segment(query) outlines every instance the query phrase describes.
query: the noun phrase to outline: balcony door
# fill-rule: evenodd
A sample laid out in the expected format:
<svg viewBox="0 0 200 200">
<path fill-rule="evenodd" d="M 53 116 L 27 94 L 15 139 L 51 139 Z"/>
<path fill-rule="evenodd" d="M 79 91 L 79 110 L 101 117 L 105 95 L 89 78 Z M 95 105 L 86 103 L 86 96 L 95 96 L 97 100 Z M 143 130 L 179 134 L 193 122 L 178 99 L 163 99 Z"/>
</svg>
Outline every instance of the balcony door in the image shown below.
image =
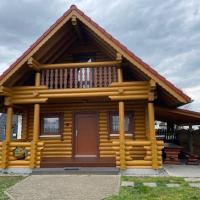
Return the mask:
<svg viewBox="0 0 200 200">
<path fill-rule="evenodd" d="M 77 75 L 78 87 L 81 88 L 88 88 L 92 87 L 92 83 L 91 80 L 94 79 L 94 70 L 93 68 L 89 68 L 85 67 L 87 68 L 79 68 L 78 71 Z M 95 57 L 94 55 L 86 54 L 79 54 L 74 56 L 74 62 L 78 62 L 82 63 L 89 62 L 87 63 L 95 61 Z"/>
</svg>

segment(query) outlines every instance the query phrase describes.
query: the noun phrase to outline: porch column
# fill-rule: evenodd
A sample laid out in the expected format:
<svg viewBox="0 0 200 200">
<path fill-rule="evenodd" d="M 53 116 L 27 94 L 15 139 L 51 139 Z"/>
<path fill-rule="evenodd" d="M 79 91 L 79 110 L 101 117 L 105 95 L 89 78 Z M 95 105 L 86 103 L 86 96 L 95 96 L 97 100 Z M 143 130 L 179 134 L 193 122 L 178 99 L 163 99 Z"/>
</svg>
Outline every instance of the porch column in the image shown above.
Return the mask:
<svg viewBox="0 0 200 200">
<path fill-rule="evenodd" d="M 10 106 L 7 108 L 6 123 L 6 131 L 5 140 L 8 142 L 10 142 L 12 134 L 12 129 L 13 115 L 13 108 L 14 107 Z"/>
<path fill-rule="evenodd" d="M 5 141 L 3 141 L 2 150 L 2 167 L 4 170 L 7 166 L 9 149 L 9 144 L 11 140 L 12 133 L 12 129 L 13 115 L 13 108 L 14 107 L 11 106 L 7 107 L 6 122 L 6 130 Z"/>
<path fill-rule="evenodd" d="M 31 153 L 30 166 L 31 168 L 35 168 L 37 164 L 36 161 L 37 163 L 37 144 L 39 139 L 40 123 L 40 104 L 34 104 L 34 114 L 33 131 L 33 139 L 31 143 Z M 35 77 L 35 86 L 40 86 L 40 72 L 36 72 Z"/>
<path fill-rule="evenodd" d="M 158 163 L 157 148 L 157 143 L 155 131 L 155 124 L 154 107 L 154 103 L 150 101 L 149 103 L 148 101 L 148 121 L 149 127 L 148 125 L 149 129 L 149 137 L 151 142 L 152 156 L 152 168 L 154 169 L 158 169 L 159 167 Z"/>
<path fill-rule="evenodd" d="M 31 153 L 30 166 L 31 168 L 35 168 L 37 163 L 36 164 L 37 158 L 36 160 L 37 156 L 37 145 L 39 137 L 39 130 L 40 122 L 39 124 L 40 120 L 40 104 L 34 104 L 34 114 L 33 131 L 33 139 L 31 143 Z"/>
<path fill-rule="evenodd" d="M 126 167 L 125 151 L 125 132 L 124 117 L 124 103 L 125 102 L 121 101 L 119 103 L 119 129 L 120 137 L 119 135 L 120 143 L 120 169 L 125 169 Z"/>
</svg>

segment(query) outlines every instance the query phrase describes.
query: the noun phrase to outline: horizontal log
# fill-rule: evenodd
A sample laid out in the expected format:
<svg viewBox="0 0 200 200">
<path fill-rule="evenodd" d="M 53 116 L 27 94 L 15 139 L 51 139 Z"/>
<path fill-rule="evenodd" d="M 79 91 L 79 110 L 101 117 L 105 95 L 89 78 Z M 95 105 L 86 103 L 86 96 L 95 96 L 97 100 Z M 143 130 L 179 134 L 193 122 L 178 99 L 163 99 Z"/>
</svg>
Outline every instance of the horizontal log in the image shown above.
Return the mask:
<svg viewBox="0 0 200 200">
<path fill-rule="evenodd" d="M 53 69 L 70 68 L 85 68 L 100 67 L 104 67 L 109 66 L 107 67 L 115 66 L 119 66 L 121 63 L 121 61 L 106 61 L 104 62 L 94 62 L 78 63 L 66 63 L 50 64 L 44 64 L 40 65 L 40 69 Z"/>
<path fill-rule="evenodd" d="M 124 95 L 120 96 L 110 96 L 108 97 L 112 100 L 118 101 L 117 100 L 119 101 L 120 100 L 133 100 L 144 99 L 148 99 L 148 95 Z"/>
<path fill-rule="evenodd" d="M 132 81 L 130 82 L 113 82 L 109 85 L 112 86 L 118 87 L 131 86 L 149 86 L 149 82 L 147 81 L 133 81 L 135 82 Z"/>
<path fill-rule="evenodd" d="M 100 155 L 100 158 L 115 158 L 115 155 Z"/>
<path fill-rule="evenodd" d="M 29 94 L 28 94 L 24 92 L 24 94 L 13 94 L 12 99 L 12 101 L 16 101 L 15 102 L 20 99 L 23 99 L 25 102 L 25 99 L 29 99 L 48 98 L 62 98 L 73 97 L 94 96 L 115 96 L 119 95 L 121 98 L 122 96 L 126 98 L 126 97 L 130 96 L 137 99 L 137 98 L 141 99 L 139 98 L 143 96 L 148 96 L 147 93 L 148 92 L 144 90 L 132 91 L 127 91 L 125 90 L 120 96 L 118 90 L 113 89 L 111 88 L 107 88 L 107 91 L 106 89 L 102 90 L 90 91 L 92 90 L 86 91 L 86 90 L 79 92 L 78 91 L 74 92 L 75 93 L 69 91 L 65 92 L 60 92 L 48 91 L 47 93 L 39 92 L 32 92 Z"/>
<path fill-rule="evenodd" d="M 152 166 L 151 165 L 147 166 L 140 166 L 134 165 L 136 166 L 126 166 L 127 169 L 139 169 L 137 168 L 144 169 L 152 169 Z"/>
<path fill-rule="evenodd" d="M 128 140 L 130 141 L 125 141 L 126 146 L 127 145 L 134 146 L 144 146 L 149 145 L 152 143 L 149 141 L 132 141 Z M 113 141 L 113 143 L 112 141 L 113 145 L 119 145 L 120 142 L 118 141 Z"/>
<path fill-rule="evenodd" d="M 152 162 L 151 161 L 139 160 L 134 160 L 130 161 L 126 161 L 126 165 L 129 166 L 151 166 Z M 120 163 L 119 161 L 116 162 L 118 166 Z"/>
<path fill-rule="evenodd" d="M 15 104 L 27 104 L 40 103 L 44 103 L 49 99 L 47 98 L 39 98 L 41 99 L 36 98 L 33 98 L 29 99 L 12 99 L 12 103 Z"/>
<path fill-rule="evenodd" d="M 11 165 L 11 164 L 7 167 L 9 168 L 13 167 L 14 168 L 22 168 L 22 166 L 18 165 Z M 30 169 L 30 166 L 28 165 L 24 165 L 23 168 L 25 168 Z"/>
<path fill-rule="evenodd" d="M 68 88 L 64 89 L 45 89 L 39 90 L 41 89 L 36 89 L 24 90 L 22 87 L 21 90 L 14 90 L 13 88 L 13 93 L 12 91 L 13 96 L 28 95 L 34 95 L 35 93 L 42 94 L 55 94 L 71 93 L 69 94 L 76 93 L 86 93 L 103 92 L 113 92 L 113 91 L 117 93 L 118 95 L 119 91 L 119 88 L 115 87 L 104 87 L 100 88 L 80 88 L 72 89 Z M 131 92 L 134 94 L 148 94 L 148 92 L 147 87 L 143 86 L 137 86 L 133 87 L 125 87 L 121 89 L 124 91 L 119 93 L 126 93 Z"/>
<path fill-rule="evenodd" d="M 8 165 L 29 165 L 30 161 L 20 160 L 16 160 L 12 161 L 8 161 Z"/>
<path fill-rule="evenodd" d="M 15 86 L 17 87 L 12 87 L 10 88 L 12 92 L 18 92 L 25 91 L 28 90 L 26 91 L 30 90 L 28 91 L 39 90 L 44 90 L 49 88 L 46 86 Z"/>
<path fill-rule="evenodd" d="M 11 147 L 20 147 L 18 146 L 25 147 L 30 147 L 31 146 L 31 142 L 12 142 L 8 145 Z"/>
</svg>

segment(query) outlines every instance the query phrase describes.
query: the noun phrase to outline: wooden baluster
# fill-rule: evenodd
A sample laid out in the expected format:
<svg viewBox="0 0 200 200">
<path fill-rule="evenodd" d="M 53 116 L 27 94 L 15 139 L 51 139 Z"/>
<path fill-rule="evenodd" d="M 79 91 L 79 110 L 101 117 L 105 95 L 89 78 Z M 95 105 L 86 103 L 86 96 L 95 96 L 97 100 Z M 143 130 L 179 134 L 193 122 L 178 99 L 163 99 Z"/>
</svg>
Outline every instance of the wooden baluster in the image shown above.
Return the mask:
<svg viewBox="0 0 200 200">
<path fill-rule="evenodd" d="M 67 69 L 64 69 L 64 88 L 67 88 Z"/>
<path fill-rule="evenodd" d="M 47 68 L 46 73 L 46 86 L 50 87 L 49 86 L 49 70 Z"/>
<path fill-rule="evenodd" d="M 60 88 L 63 88 L 63 69 L 60 69 Z"/>
<path fill-rule="evenodd" d="M 102 87 L 102 67 L 99 67 L 99 87 Z"/>
<path fill-rule="evenodd" d="M 78 79 L 76 78 L 78 77 L 77 68 L 75 68 L 75 88 L 77 88 Z"/>
<path fill-rule="evenodd" d="M 82 68 L 82 88 L 86 87 L 85 86 L 85 68 Z"/>
<path fill-rule="evenodd" d="M 117 82 L 117 78 L 118 80 L 117 76 L 117 72 L 116 67 L 112 67 L 113 78 L 113 82 Z"/>
<path fill-rule="evenodd" d="M 93 86 L 93 68 L 89 68 L 89 87 L 92 88 Z"/>
<path fill-rule="evenodd" d="M 107 87 L 107 67 L 104 67 L 103 71 L 104 69 L 104 80 L 103 87 Z"/>
<path fill-rule="evenodd" d="M 111 67 L 108 67 L 108 85 L 110 85 L 112 81 L 112 78 Z"/>
<path fill-rule="evenodd" d="M 73 86 L 73 69 L 70 69 L 70 88 L 74 87 Z"/>
<path fill-rule="evenodd" d="M 84 81 L 85 79 L 84 84 L 85 89 L 87 86 L 87 68 L 84 68 Z"/>
<path fill-rule="evenodd" d="M 80 77 L 80 88 L 84 87 L 82 85 L 82 80 L 83 72 L 82 68 L 79 69 Z"/>
<path fill-rule="evenodd" d="M 55 89 L 59 88 L 58 87 L 58 69 L 55 69 Z"/>
<path fill-rule="evenodd" d="M 97 68 L 94 68 L 94 87 L 97 87 Z"/>
<path fill-rule="evenodd" d="M 41 80 L 41 85 L 45 85 L 45 70 L 42 70 L 42 71 L 41 75 L 42 73 Z"/>
<path fill-rule="evenodd" d="M 50 87 L 52 90 L 53 86 L 53 72 L 54 72 L 52 68 L 50 71 Z"/>
</svg>

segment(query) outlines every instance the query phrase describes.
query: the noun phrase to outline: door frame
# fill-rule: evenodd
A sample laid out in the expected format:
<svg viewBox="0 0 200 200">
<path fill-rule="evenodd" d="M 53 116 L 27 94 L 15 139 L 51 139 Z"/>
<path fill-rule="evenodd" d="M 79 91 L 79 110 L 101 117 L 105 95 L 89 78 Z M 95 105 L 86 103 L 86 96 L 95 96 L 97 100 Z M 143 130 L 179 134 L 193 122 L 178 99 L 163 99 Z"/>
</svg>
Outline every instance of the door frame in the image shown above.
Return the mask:
<svg viewBox="0 0 200 200">
<path fill-rule="evenodd" d="M 100 147 L 99 126 L 99 112 L 95 111 L 82 111 L 80 112 L 73 112 L 72 128 L 72 135 L 73 133 L 72 138 L 72 158 L 76 158 L 76 138 L 75 134 L 76 126 L 75 128 L 76 122 L 76 116 L 79 114 L 94 114 L 96 119 L 97 131 L 96 130 L 97 146 L 97 154 L 96 158 L 100 158 L 100 152 L 99 145 Z"/>
</svg>

